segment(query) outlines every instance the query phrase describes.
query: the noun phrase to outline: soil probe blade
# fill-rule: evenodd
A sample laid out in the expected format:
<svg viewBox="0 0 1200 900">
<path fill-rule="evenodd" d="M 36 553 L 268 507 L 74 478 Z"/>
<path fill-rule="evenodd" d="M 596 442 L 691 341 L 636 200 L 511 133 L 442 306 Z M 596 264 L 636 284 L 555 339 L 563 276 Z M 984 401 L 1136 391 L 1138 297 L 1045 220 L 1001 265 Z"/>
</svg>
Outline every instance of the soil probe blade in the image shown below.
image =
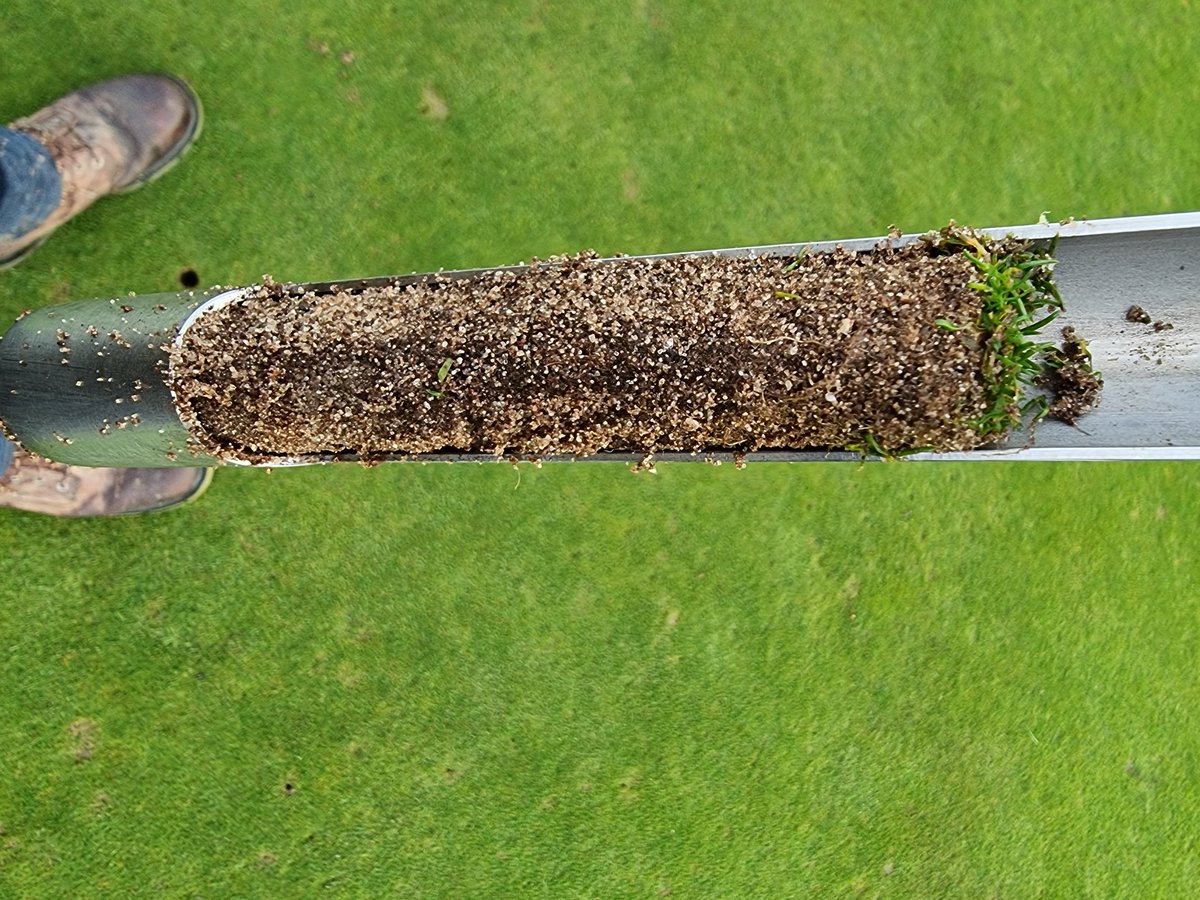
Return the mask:
<svg viewBox="0 0 1200 900">
<path fill-rule="evenodd" d="M 1002 445 L 963 453 L 917 454 L 911 460 L 1021 460 L 1200 459 L 1200 212 L 1189 213 L 986 229 L 997 238 L 1007 235 L 1048 243 L 1057 238 L 1055 278 L 1066 307 L 1056 325 L 1071 325 L 1088 340 L 1095 367 L 1103 373 L 1105 385 L 1100 405 L 1074 427 L 1048 420 L 1014 434 Z M 0 417 L 11 434 L 30 450 L 68 464 L 100 466 L 210 466 L 219 461 L 193 452 L 167 383 L 168 348 L 194 317 L 213 305 L 233 302 L 244 288 L 84 301 L 43 308 L 20 319 L 0 340 Z M 710 255 L 744 257 L 828 251 L 838 246 L 857 251 L 872 249 L 882 238 L 734 248 L 652 256 Z M 860 458 L 853 452 L 770 450 L 745 455 L 749 461 L 818 461 Z M 289 290 L 313 292 L 412 283 L 424 274 L 289 286 Z M 350 459 L 354 456 L 315 455 L 275 460 L 268 465 L 304 465 Z M 708 454 L 657 453 L 655 460 L 732 459 L 729 452 Z M 429 454 L 418 459 L 489 461 L 496 457 L 480 454 Z M 1135 304 L 1151 314 L 1151 324 L 1127 321 L 1125 312 Z M 605 453 L 585 459 L 637 461 L 640 453 Z M 494 268 L 440 273 L 442 277 L 469 278 Z M 912 233 L 895 241 L 903 244 L 920 237 Z"/>
</svg>

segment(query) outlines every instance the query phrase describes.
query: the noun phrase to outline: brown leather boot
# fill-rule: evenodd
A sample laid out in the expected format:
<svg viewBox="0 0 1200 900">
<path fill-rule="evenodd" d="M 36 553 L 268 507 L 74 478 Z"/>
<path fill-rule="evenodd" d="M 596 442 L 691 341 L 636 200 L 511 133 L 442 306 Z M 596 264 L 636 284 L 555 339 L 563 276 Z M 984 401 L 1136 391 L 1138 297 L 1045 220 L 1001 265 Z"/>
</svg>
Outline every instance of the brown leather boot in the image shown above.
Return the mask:
<svg viewBox="0 0 1200 900">
<path fill-rule="evenodd" d="M 206 489 L 212 477 L 212 469 L 180 468 L 98 468 L 74 466 L 53 462 L 18 448 L 10 466 L 0 479 L 0 506 L 63 517 L 121 516 L 172 508 L 194 499 Z"/>
<path fill-rule="evenodd" d="M 104 195 L 131 191 L 164 173 L 197 138 L 203 116 L 198 99 L 184 82 L 168 74 L 135 74 L 112 79 L 70 93 L 40 111 L 11 123 L 10 129 L 26 133 L 48 148 L 62 179 L 62 197 L 56 210 L 32 231 L 10 241 L 0 241 L 0 268 L 13 265 L 43 242 L 50 232 Z"/>
</svg>

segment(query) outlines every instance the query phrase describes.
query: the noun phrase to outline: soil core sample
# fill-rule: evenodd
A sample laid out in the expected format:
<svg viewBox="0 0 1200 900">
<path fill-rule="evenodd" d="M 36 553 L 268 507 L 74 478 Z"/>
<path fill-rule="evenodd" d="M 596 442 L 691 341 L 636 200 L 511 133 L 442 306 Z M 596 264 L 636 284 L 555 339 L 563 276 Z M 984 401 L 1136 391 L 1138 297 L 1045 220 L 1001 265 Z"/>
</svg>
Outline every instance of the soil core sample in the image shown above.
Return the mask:
<svg viewBox="0 0 1200 900">
<path fill-rule="evenodd" d="M 885 244 L 866 252 L 833 251 L 792 257 L 733 258 L 705 255 L 605 261 L 584 254 L 466 278 L 430 275 L 417 283 L 319 294 L 269 282 L 195 318 L 172 350 L 170 382 L 182 418 L 204 451 L 220 458 L 262 462 L 308 454 L 346 454 L 362 459 L 439 452 L 483 453 L 527 457 L 591 455 L 601 451 L 749 452 L 767 448 L 852 448 L 892 454 L 914 449 L 965 450 L 996 441 L 1021 421 L 1020 384 L 1033 384 L 1039 368 L 1012 369 L 1012 357 L 1050 346 L 1032 342 L 1059 302 L 1048 277 L 1052 263 L 1014 241 L 998 242 L 964 230 L 949 228 L 898 248 Z M 994 272 L 1015 273 L 1028 288 L 1013 306 Z"/>
</svg>

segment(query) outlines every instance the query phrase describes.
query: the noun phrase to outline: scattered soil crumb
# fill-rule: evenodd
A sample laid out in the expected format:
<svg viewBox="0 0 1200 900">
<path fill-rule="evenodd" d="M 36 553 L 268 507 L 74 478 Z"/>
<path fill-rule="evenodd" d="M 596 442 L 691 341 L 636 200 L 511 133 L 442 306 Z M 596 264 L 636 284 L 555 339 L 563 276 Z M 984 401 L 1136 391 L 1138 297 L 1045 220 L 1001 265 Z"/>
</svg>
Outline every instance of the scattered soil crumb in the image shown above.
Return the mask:
<svg viewBox="0 0 1200 900">
<path fill-rule="evenodd" d="M 274 866 L 277 862 L 277 858 L 274 854 L 267 852 L 263 852 L 258 855 L 256 862 L 258 866 L 265 868 Z"/>
<path fill-rule="evenodd" d="M 969 286 L 979 275 L 967 258 L 917 242 L 896 248 L 885 242 L 874 250 L 735 259 L 697 254 L 671 258 L 599 260 L 592 251 L 477 276 L 431 275 L 410 283 L 316 294 L 268 280 L 236 302 L 198 317 L 171 353 L 171 383 L 181 415 L 206 453 L 259 463 L 305 454 L 356 456 L 361 460 L 442 452 L 490 453 L 501 457 L 584 456 L 609 451 L 641 453 L 650 471 L 656 450 L 746 453 L 765 448 L 839 448 L 870 440 L 888 449 L 969 450 L 986 442 L 970 423 L 988 408 L 978 321 L 983 301 Z M 1083 374 L 1083 341 L 1067 340 L 1054 375 L 1059 415 L 1075 418 L 1094 403 L 1100 385 Z M 427 87 L 422 104 L 436 118 L 445 104 Z"/>
<path fill-rule="evenodd" d="M 449 110 L 448 106 L 441 96 L 430 86 L 425 86 L 422 90 L 421 98 L 418 108 L 419 113 L 428 118 L 439 121 L 447 119 L 449 115 Z"/>
<path fill-rule="evenodd" d="M 1076 333 L 1072 327 L 1068 326 L 1062 329 L 1063 340 L 1059 348 L 1050 354 L 1051 365 L 1040 380 L 1049 390 L 1052 396 L 1048 412 L 1049 416 L 1072 425 L 1082 416 L 1098 404 L 1103 383 L 1101 377 L 1091 366 L 1091 355 L 1086 343 Z"/>
<path fill-rule="evenodd" d="M 1125 318 L 1127 321 L 1134 322 L 1141 324 L 1152 324 L 1154 331 L 1159 332 L 1173 329 L 1173 324 L 1162 320 L 1154 320 L 1148 312 L 1138 305 L 1133 305 L 1126 311 Z"/>
</svg>

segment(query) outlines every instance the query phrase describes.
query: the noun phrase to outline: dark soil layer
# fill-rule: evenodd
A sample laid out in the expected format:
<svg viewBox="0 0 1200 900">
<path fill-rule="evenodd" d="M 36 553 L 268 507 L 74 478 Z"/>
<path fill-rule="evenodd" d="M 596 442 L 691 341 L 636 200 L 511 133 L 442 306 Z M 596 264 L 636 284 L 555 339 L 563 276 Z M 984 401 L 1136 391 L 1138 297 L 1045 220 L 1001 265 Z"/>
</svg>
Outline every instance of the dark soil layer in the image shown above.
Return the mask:
<svg viewBox="0 0 1200 900">
<path fill-rule="evenodd" d="M 206 452 L 253 461 L 311 453 L 414 454 L 447 450 L 528 456 L 587 455 L 602 451 L 750 451 L 765 448 L 971 449 L 984 441 L 970 423 L 987 405 L 978 333 L 943 325 L 978 321 L 981 297 L 968 287 L 977 272 L 961 253 L 941 254 L 919 243 L 858 254 L 840 251 L 792 259 L 692 257 L 604 262 L 585 256 L 536 263 L 526 271 L 494 272 L 468 280 L 433 277 L 414 285 L 317 295 L 265 284 L 240 301 L 197 318 L 172 354 L 172 384 L 182 416 Z"/>
<path fill-rule="evenodd" d="M 1085 342 L 1079 338 L 1071 326 L 1062 328 L 1063 339 L 1060 346 L 1047 354 L 1050 361 L 1039 383 L 1048 388 L 1052 397 L 1048 410 L 1049 416 L 1073 425 L 1083 415 L 1097 405 L 1103 384 L 1099 375 L 1092 366 L 1091 355 Z"/>
</svg>

